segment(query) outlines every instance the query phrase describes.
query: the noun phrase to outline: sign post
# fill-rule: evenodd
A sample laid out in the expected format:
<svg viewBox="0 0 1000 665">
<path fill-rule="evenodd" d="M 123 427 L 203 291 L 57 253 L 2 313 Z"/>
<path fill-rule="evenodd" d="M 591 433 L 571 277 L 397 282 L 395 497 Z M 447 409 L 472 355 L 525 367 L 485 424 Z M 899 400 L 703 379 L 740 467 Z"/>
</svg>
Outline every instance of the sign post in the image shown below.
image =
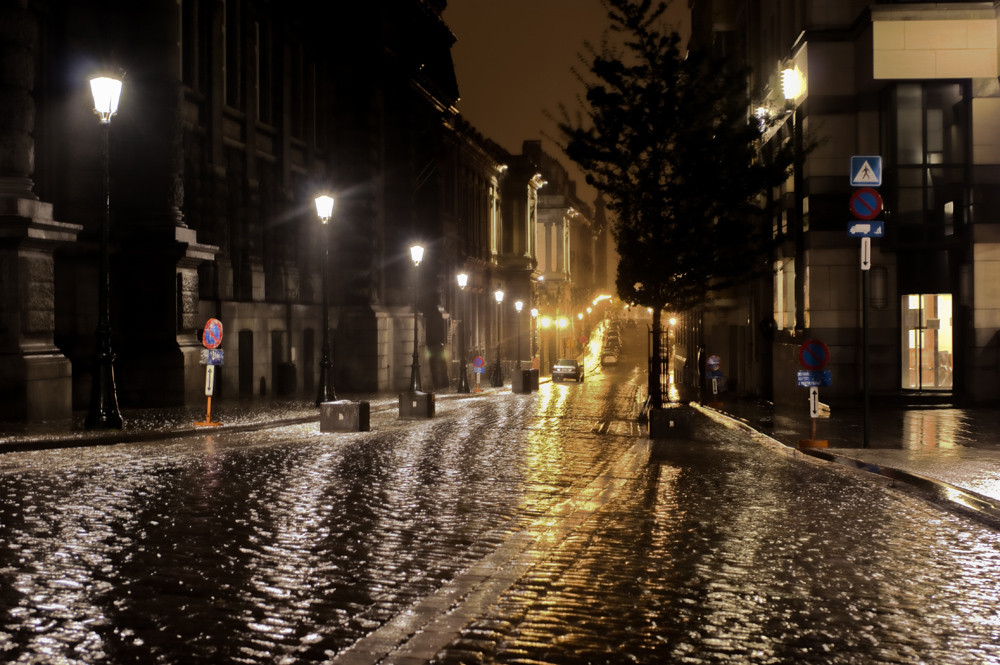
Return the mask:
<svg viewBox="0 0 1000 665">
<path fill-rule="evenodd" d="M 708 404 L 713 408 L 718 408 L 722 406 L 718 399 L 719 380 L 723 378 L 723 373 L 721 369 L 721 358 L 717 355 L 710 355 L 706 360 L 705 365 L 706 369 L 705 376 L 711 382 L 713 401 Z"/>
<path fill-rule="evenodd" d="M 473 391 L 477 393 L 482 392 L 480 385 L 480 379 L 485 370 L 485 360 L 480 356 L 476 356 L 473 360 L 473 369 L 476 379 L 476 385 Z"/>
<path fill-rule="evenodd" d="M 881 222 L 871 222 L 866 232 L 857 233 L 861 225 L 854 223 L 849 224 L 849 235 L 861 238 L 862 314 L 863 448 L 869 448 L 870 418 L 870 407 L 869 390 L 870 378 L 869 355 L 869 305 L 871 254 L 871 237 L 882 237 L 884 230 Z M 857 188 L 850 197 L 849 208 L 856 219 L 868 221 L 873 220 L 880 215 L 883 209 L 883 202 L 876 188 L 882 185 L 882 156 L 851 156 L 850 175 L 851 186 Z"/>
<path fill-rule="evenodd" d="M 205 394 L 207 399 L 206 417 L 204 421 L 194 422 L 195 427 L 215 427 L 220 426 L 221 422 L 212 422 L 211 417 L 211 401 L 214 393 L 215 367 L 223 364 L 224 354 L 223 350 L 218 348 L 221 343 L 223 332 L 222 322 L 217 319 L 211 318 L 206 322 L 202 337 L 202 344 L 206 348 L 202 350 L 200 364 L 205 365 L 206 369 Z"/>
<path fill-rule="evenodd" d="M 809 388 L 809 404 L 811 424 L 811 438 L 798 441 L 800 447 L 828 447 L 828 440 L 817 440 L 817 425 L 816 420 L 821 417 L 829 417 L 829 411 L 819 401 L 819 388 L 832 385 L 832 378 L 830 370 L 825 370 L 830 358 L 829 350 L 825 343 L 817 339 L 811 339 L 802 344 L 799 351 L 799 360 L 804 370 L 798 371 L 797 380 L 799 386 Z"/>
</svg>

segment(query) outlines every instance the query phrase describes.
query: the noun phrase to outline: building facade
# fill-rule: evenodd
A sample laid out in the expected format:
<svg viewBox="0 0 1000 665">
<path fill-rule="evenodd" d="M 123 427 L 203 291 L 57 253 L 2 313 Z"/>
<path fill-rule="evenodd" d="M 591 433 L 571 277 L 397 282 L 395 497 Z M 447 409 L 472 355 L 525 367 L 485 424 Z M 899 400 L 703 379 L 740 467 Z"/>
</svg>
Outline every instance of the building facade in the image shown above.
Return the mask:
<svg viewBox="0 0 1000 665">
<path fill-rule="evenodd" d="M 697 320 L 698 336 L 683 355 L 692 357 L 700 345 L 704 354 L 720 355 L 730 390 L 785 402 L 804 400 L 804 388 L 798 387 L 799 351 L 804 341 L 818 338 L 828 346 L 832 385 L 820 389 L 825 401 L 852 403 L 862 396 L 866 369 L 870 396 L 887 399 L 996 403 L 1000 396 L 1000 215 L 996 193 L 1000 161 L 996 130 L 1000 119 L 999 48 L 1000 11 L 993 2 L 848 2 L 837 0 L 693 0 L 693 42 L 736 54 L 752 66 L 753 110 L 780 121 L 765 138 L 762 156 L 773 141 L 794 141 L 803 151 L 786 185 L 769 194 L 779 205 L 769 224 L 779 244 L 764 278 L 709 305 Z M 862 240 L 847 233 L 860 219 L 850 211 L 851 196 L 865 185 L 877 191 L 885 210 L 870 222 L 883 224 L 884 234 L 872 237 L 870 255 L 862 256 Z M 881 183 L 852 171 L 853 158 L 881 157 Z"/>
<path fill-rule="evenodd" d="M 204 400 L 201 331 L 209 317 L 222 320 L 224 361 L 216 375 L 216 395 L 225 398 L 316 394 L 324 336 L 323 298 L 326 287 L 335 391 L 361 393 L 405 390 L 416 368 L 424 391 L 454 386 L 461 355 L 529 359 L 538 277 L 535 229 L 542 186 L 537 154 L 513 155 L 473 129 L 457 112 L 458 91 L 450 50 L 455 38 L 442 19 L 444 0 L 388 0 L 376 3 L 274 3 L 267 0 L 22 0 L 4 4 L 0 28 L 0 220 L 0 420 L 59 420 L 87 407 L 97 359 L 102 211 L 109 210 L 109 305 L 117 398 L 123 406 L 169 406 Z M 102 168 L 101 133 L 87 82 L 96 74 L 123 77 L 120 106 L 108 125 L 107 171 Z M 318 218 L 313 199 L 322 193 L 335 197 L 334 213 L 326 226 Z M 426 248 L 419 266 L 409 259 L 413 243 Z M 505 307 L 495 304 L 496 290 L 508 292 Z M 470 276 L 464 291 L 455 280 L 460 271 Z M 515 318 L 513 301 L 524 302 L 522 319 Z"/>
</svg>

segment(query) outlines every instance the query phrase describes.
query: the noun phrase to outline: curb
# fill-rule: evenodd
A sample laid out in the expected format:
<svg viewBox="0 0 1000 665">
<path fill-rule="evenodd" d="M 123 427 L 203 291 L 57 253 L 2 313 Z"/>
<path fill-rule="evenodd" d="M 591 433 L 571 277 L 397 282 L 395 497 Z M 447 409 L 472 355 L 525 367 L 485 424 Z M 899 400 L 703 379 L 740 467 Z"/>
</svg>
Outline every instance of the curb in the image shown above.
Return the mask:
<svg viewBox="0 0 1000 665">
<path fill-rule="evenodd" d="M 932 502 L 978 520 L 994 528 L 1000 528 L 1000 502 L 967 489 L 955 486 L 947 482 L 897 468 L 863 461 L 829 452 L 815 449 L 802 449 L 804 453 L 831 463 L 870 473 L 895 481 L 903 482 L 917 489 Z"/>
<path fill-rule="evenodd" d="M 923 498 L 938 506 L 974 519 L 992 528 L 1000 529 L 1000 501 L 947 482 L 897 468 L 863 461 L 841 455 L 819 448 L 799 448 L 788 445 L 755 428 L 745 420 L 705 406 L 692 404 L 695 408 L 715 420 L 734 425 L 752 432 L 756 440 L 763 443 L 774 452 L 798 459 L 804 456 L 827 463 L 872 474 L 890 481 L 890 486 L 897 482 L 905 483 Z"/>
</svg>

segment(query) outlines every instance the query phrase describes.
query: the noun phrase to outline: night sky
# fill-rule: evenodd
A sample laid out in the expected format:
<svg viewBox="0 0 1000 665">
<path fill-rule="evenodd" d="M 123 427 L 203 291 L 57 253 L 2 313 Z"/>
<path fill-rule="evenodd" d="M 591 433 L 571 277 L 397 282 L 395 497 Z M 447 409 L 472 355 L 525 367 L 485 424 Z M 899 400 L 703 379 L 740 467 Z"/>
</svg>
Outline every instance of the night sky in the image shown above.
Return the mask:
<svg viewBox="0 0 1000 665">
<path fill-rule="evenodd" d="M 607 15 L 599 0 L 450 0 L 443 16 L 457 39 L 452 49 L 461 99 L 457 107 L 464 118 L 485 136 L 515 154 L 520 153 L 522 142 L 527 139 L 541 139 L 544 150 L 559 160 L 577 182 L 579 194 L 586 203 L 593 203 L 595 193 L 585 185 L 582 175 L 548 137 L 557 135 L 554 122 L 544 116 L 545 109 L 558 116 L 560 102 L 574 115 L 579 106 L 577 98 L 584 90 L 570 69 L 574 67 L 585 70 L 576 56 L 583 52 L 584 40 L 598 45 L 608 24 Z M 670 11 L 684 11 L 687 2 L 675 0 Z"/>
</svg>

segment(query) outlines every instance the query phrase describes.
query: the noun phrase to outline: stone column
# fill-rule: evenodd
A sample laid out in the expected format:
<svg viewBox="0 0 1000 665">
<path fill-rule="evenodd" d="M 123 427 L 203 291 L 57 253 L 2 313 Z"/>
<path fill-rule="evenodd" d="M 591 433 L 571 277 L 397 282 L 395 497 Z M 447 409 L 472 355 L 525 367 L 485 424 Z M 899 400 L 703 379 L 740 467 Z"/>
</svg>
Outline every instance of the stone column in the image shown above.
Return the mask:
<svg viewBox="0 0 1000 665">
<path fill-rule="evenodd" d="M 0 10 L 0 419 L 33 422 L 69 419 L 72 413 L 72 370 L 70 362 L 54 345 L 55 311 L 55 286 L 53 253 L 58 244 L 75 241 L 82 227 L 53 221 L 51 204 L 40 201 L 33 191 L 35 106 L 32 94 L 35 76 L 34 67 L 38 30 L 37 20 L 22 1 L 4 3 Z"/>
<path fill-rule="evenodd" d="M 180 32 L 178 6 L 174 0 L 147 0 L 131 4 L 133 39 L 120 38 L 129 45 L 121 57 L 128 69 L 119 112 L 112 123 L 112 234 L 117 246 L 114 271 L 117 319 L 118 395 L 123 406 L 160 406 L 202 402 L 204 370 L 198 363 L 201 346 L 196 335 L 205 321 L 196 321 L 199 264 L 214 259 L 217 248 L 200 243 L 194 230 L 187 227 L 181 211 L 184 204 L 183 92 L 178 70 Z"/>
</svg>

